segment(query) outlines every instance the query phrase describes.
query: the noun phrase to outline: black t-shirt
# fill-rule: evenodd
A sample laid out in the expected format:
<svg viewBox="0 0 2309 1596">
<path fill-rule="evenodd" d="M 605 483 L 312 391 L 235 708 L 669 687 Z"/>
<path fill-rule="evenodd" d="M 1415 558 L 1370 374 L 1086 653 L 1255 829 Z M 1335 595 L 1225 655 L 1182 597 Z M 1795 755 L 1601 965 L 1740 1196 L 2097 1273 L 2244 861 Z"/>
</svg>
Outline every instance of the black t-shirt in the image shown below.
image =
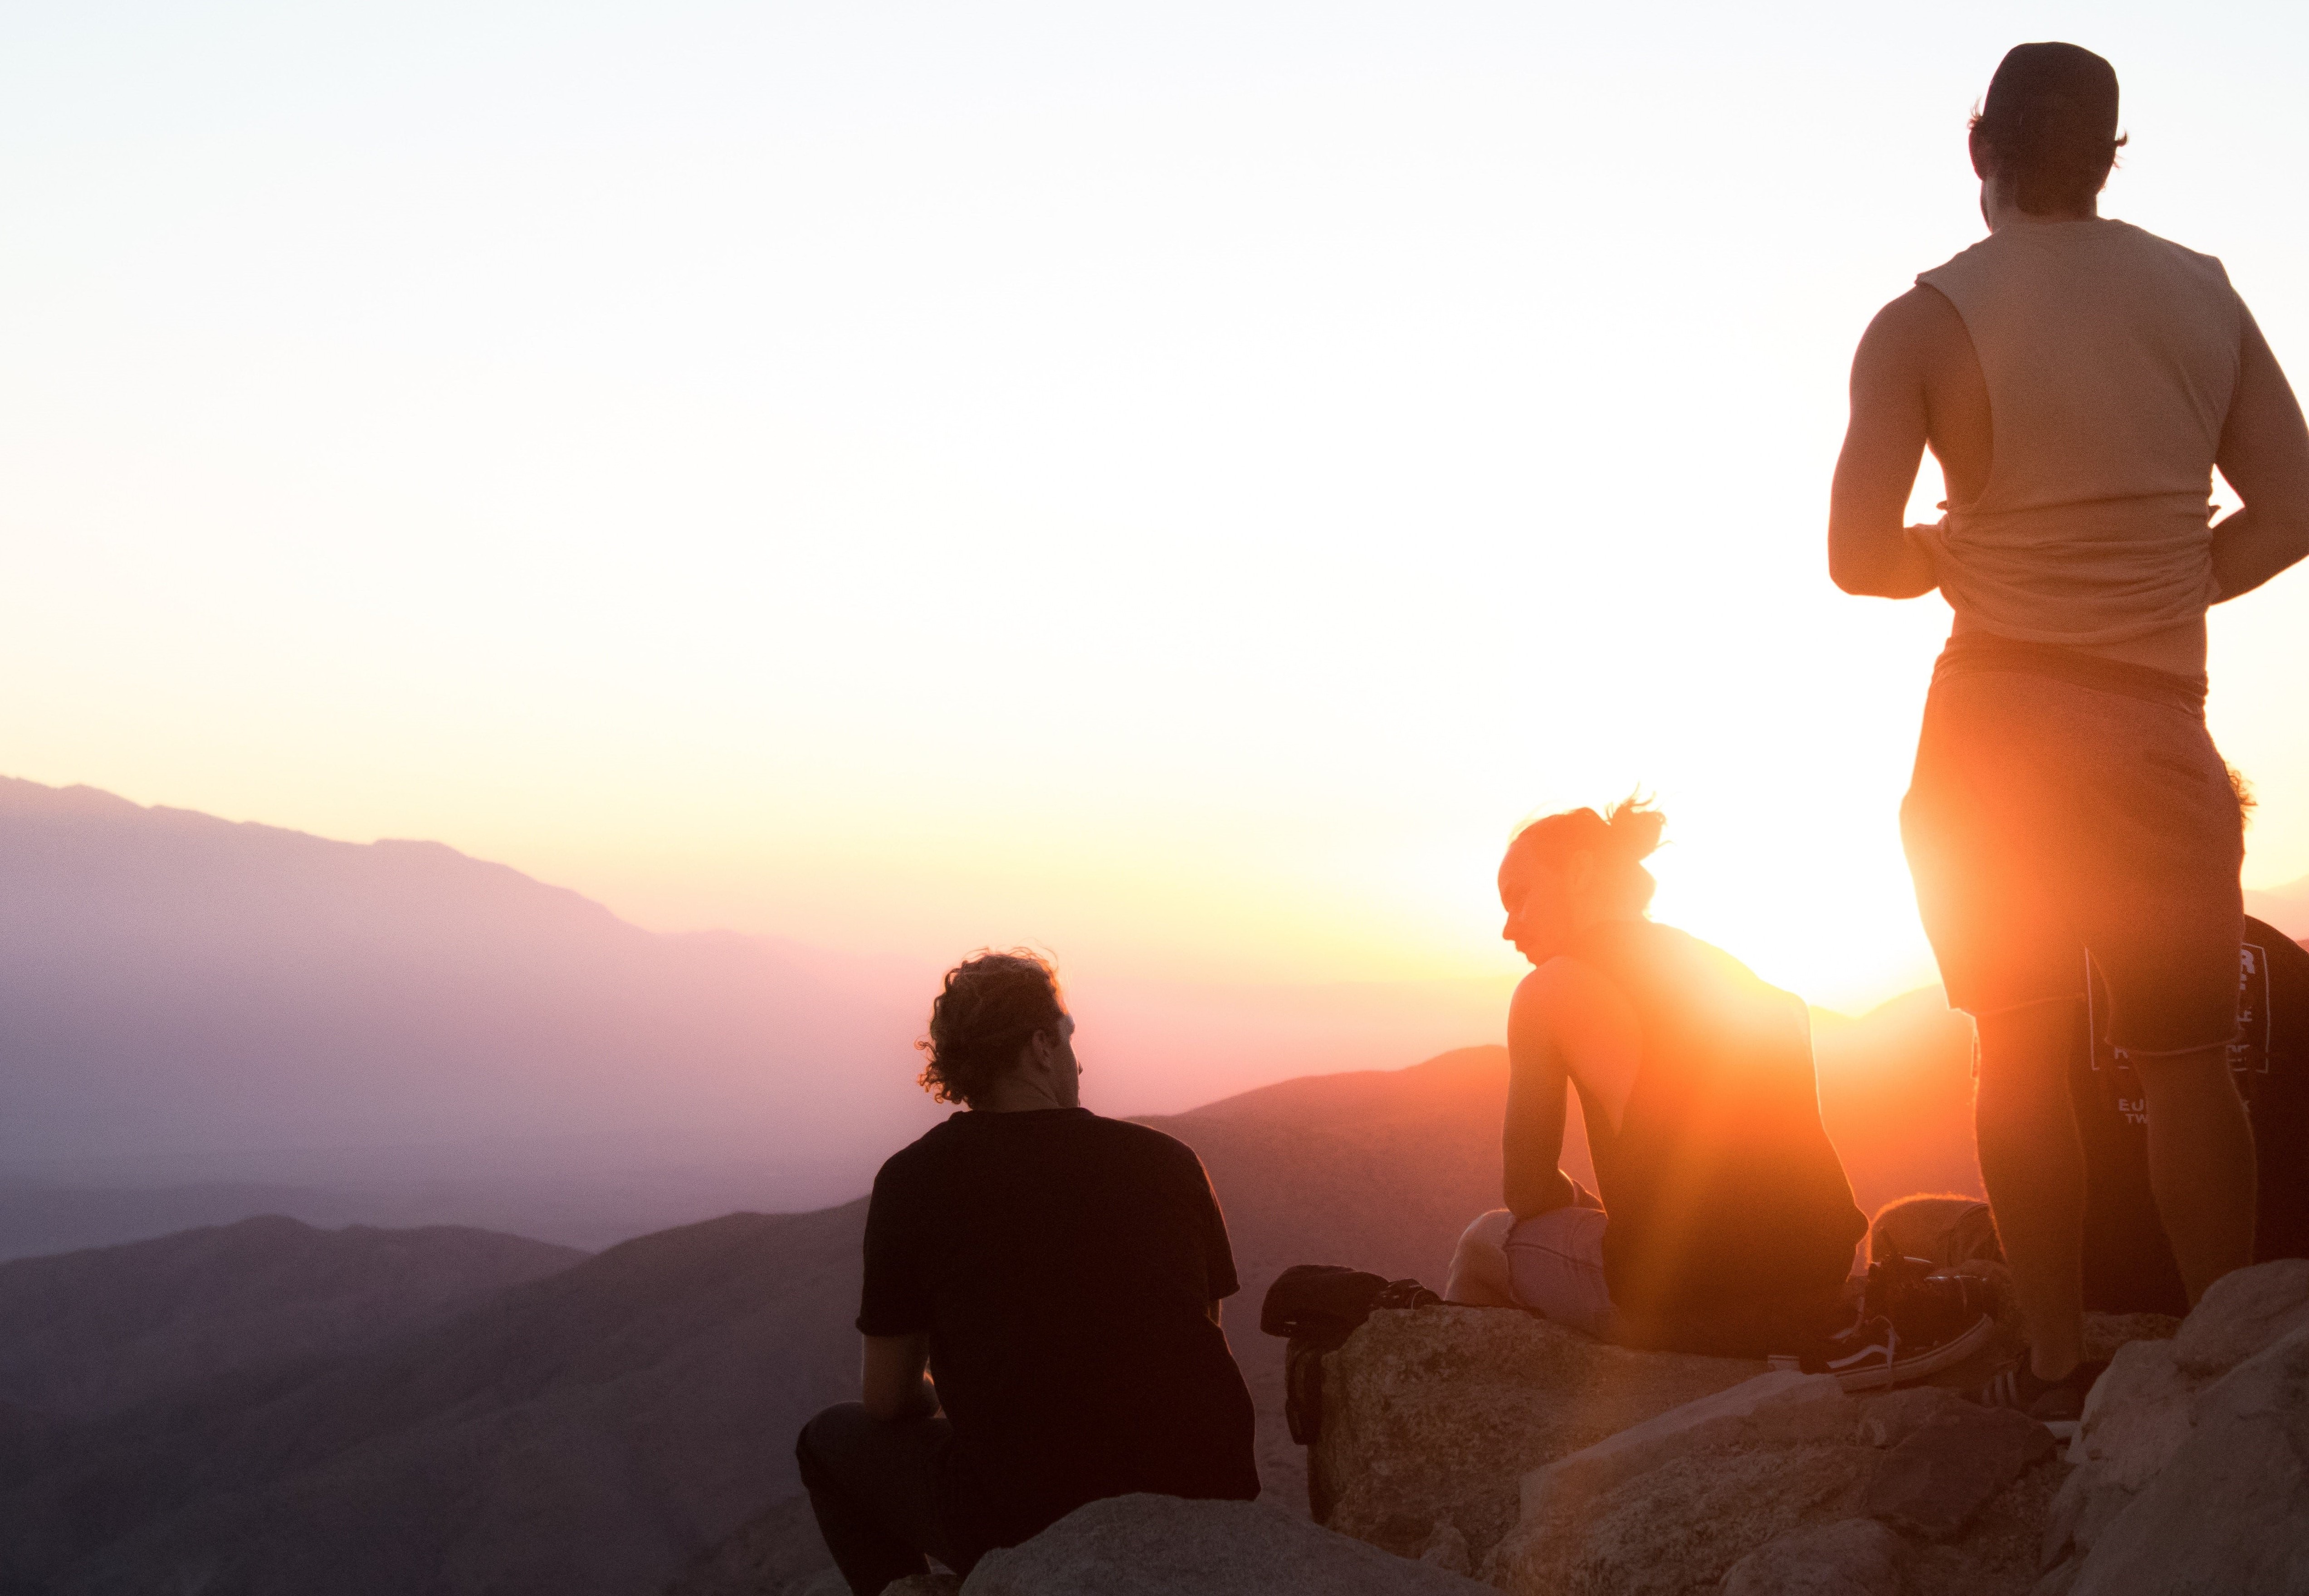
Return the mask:
<svg viewBox="0 0 2309 1596">
<path fill-rule="evenodd" d="M 1152 1129 L 1076 1109 L 1010 1113 L 957 1112 L 886 1162 L 876 1179 L 869 1212 L 860 1332 L 873 1336 L 929 1333 L 931 1372 L 955 1436 L 943 1464 L 947 1507 L 957 1524 L 993 1546 L 1024 1540 L 1087 1501 L 1133 1492 L 1247 1499 L 1258 1495 L 1251 1400 L 1209 1305 L 1240 1289 L 1223 1217 L 1203 1166 L 1187 1145 Z"/>
<path fill-rule="evenodd" d="M 2088 1031 L 2071 1070 L 2071 1092 L 2087 1158 L 2088 1194 L 2084 1253 L 2085 1306 L 2100 1311 L 2186 1313 L 2186 1295 L 2149 1184 L 2146 1108 L 2138 1074 L 2108 1035 L 2109 996 L 2097 971 L 2091 971 Z M 2248 918 L 2241 953 L 2238 1040 L 2230 1048 L 2229 1066 L 2251 1114 L 2259 1177 L 2254 1262 L 2309 1255 L 2309 953 L 2266 923 Z"/>
</svg>

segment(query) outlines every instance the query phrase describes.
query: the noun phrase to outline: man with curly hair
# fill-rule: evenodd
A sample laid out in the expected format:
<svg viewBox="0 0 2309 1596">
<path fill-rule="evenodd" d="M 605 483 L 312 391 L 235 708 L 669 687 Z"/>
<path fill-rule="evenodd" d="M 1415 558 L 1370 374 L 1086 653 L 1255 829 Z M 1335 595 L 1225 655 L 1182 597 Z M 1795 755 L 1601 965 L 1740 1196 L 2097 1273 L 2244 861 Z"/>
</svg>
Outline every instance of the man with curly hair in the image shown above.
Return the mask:
<svg viewBox="0 0 2309 1596">
<path fill-rule="evenodd" d="M 1220 1325 L 1220 1301 L 1239 1289 L 1224 1218 L 1197 1154 L 1172 1137 L 1082 1109 L 1069 1016 L 1049 964 L 1024 950 L 981 953 L 949 971 L 931 1012 L 922 1083 L 938 1099 L 964 1106 L 882 1166 L 869 1203 L 860 1329 L 865 1340 L 861 1401 L 825 1410 L 803 1429 L 796 1451 L 822 1535 L 852 1592 L 869 1596 L 937 1561 L 964 1574 L 988 1549 L 1018 1543 L 1088 1501 L 1139 1491 L 1206 1499 L 1256 1497 L 1252 1403 Z"/>
</svg>

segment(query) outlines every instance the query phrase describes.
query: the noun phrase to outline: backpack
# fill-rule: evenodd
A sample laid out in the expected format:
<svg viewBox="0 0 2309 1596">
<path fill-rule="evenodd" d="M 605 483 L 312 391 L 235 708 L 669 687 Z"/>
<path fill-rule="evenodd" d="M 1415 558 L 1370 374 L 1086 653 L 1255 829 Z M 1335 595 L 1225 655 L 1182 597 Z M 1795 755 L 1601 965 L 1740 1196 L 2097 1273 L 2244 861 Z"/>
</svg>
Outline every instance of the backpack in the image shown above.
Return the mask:
<svg viewBox="0 0 2309 1596">
<path fill-rule="evenodd" d="M 1375 1274 L 1336 1265 L 1301 1264 L 1287 1269 L 1271 1284 L 1261 1307 L 1260 1329 L 1267 1334 L 1287 1338 L 1285 1415 L 1293 1441 L 1311 1447 L 1320 1433 L 1323 1356 L 1339 1347 L 1377 1309 L 1414 1309 L 1442 1302 L 1440 1296 L 1413 1279 L 1388 1281 Z"/>
</svg>

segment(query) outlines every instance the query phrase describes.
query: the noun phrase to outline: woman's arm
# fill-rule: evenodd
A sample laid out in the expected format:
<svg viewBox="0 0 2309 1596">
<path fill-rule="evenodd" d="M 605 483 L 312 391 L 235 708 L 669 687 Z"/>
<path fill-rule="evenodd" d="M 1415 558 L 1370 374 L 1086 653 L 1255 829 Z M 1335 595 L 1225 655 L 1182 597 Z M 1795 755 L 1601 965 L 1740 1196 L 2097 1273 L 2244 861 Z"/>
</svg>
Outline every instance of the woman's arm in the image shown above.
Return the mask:
<svg viewBox="0 0 2309 1596">
<path fill-rule="evenodd" d="M 1591 1206 L 1594 1201 L 1560 1169 L 1567 1111 L 1567 1090 L 1580 1081 L 1614 1117 L 1624 1107 L 1640 1055 L 1640 1031 L 1624 996 L 1599 973 L 1573 959 L 1558 958 L 1534 971 L 1519 986 L 1511 1005 L 1509 1029 L 1510 1075 L 1502 1142 L 1504 1204 L 1520 1220 L 1577 1203 Z"/>
</svg>

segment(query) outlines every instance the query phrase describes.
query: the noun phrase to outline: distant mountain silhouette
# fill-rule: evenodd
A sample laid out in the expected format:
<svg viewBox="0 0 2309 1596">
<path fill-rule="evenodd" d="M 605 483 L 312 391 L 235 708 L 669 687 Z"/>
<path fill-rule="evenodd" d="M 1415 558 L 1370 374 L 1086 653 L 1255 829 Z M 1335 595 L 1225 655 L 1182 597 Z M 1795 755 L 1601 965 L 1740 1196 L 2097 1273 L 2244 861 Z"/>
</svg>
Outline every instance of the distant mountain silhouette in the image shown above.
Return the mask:
<svg viewBox="0 0 2309 1596">
<path fill-rule="evenodd" d="M 593 1247 L 734 1209 L 800 1210 L 861 1194 L 881 1155 L 931 1121 L 938 1110 L 912 1084 L 936 962 L 837 955 L 772 937 L 650 934 L 572 893 L 430 842 L 348 843 L 125 800 L 96 790 L 0 779 L 0 1259 L 120 1241 L 273 1211 L 323 1225 L 471 1223 Z M 1111 972 L 1068 980 L 1093 1083 L 1119 1111 L 1168 1108 L 1294 1074 L 1395 1063 L 1500 1032 L 1508 984 L 1497 979 L 1318 985 L 1149 979 Z"/>
<path fill-rule="evenodd" d="M 1979 1195 L 1981 1188 L 1972 1129 L 1972 1026 L 1969 1017 L 1949 1009 L 1939 988 L 1906 994 L 1855 1019 L 1815 1010 L 1812 1016 L 1823 1119 L 1846 1168 L 1858 1203 L 1868 1215 L 1897 1197 L 1929 1191 Z"/>
<path fill-rule="evenodd" d="M 2277 887 L 2261 891 L 2248 890 L 2244 894 L 2245 912 L 2276 927 L 2309 947 L 2309 876 Z"/>
<path fill-rule="evenodd" d="M 20 1182 L 46 1171 L 43 1203 L 65 1241 L 108 1198 L 70 1201 L 72 1187 L 246 1183 L 334 1190 L 460 1186 L 467 1220 L 522 1186 L 659 1182 L 677 1169 L 700 1189 L 657 1207 L 696 1215 L 744 1202 L 800 1207 L 857 1192 L 876 1151 L 914 1132 L 931 1117 L 910 1077 L 921 993 L 871 967 L 767 939 L 723 934 L 659 936 L 575 894 L 430 842 L 345 843 L 177 810 L 143 807 L 100 792 L 0 779 L 0 1160 Z"/>
<path fill-rule="evenodd" d="M 70 1424 L 21 1404 L 0 1411 L 0 1590 L 105 1593 L 196 1587 L 254 1596 L 469 1593 L 642 1596 L 688 1567 L 694 1591 L 769 1591 L 823 1564 L 793 1475 L 790 1438 L 812 1411 L 855 1393 L 860 1203 L 791 1217 L 739 1214 L 636 1239 L 376 1348 L 330 1359 L 246 1368 L 131 1409 Z M 1303 1461 L 1281 1425 L 1281 1346 L 1256 1331 L 1258 1303 L 1276 1273 L 1293 1262 L 1336 1262 L 1440 1284 L 1458 1229 L 1497 1200 L 1504 1050 L 1466 1048 L 1410 1068 L 1291 1080 L 1150 1123 L 1189 1143 L 1206 1160 L 1226 1210 L 1246 1289 L 1227 1306 L 1227 1330 L 1260 1409 L 1260 1466 L 1269 1498 L 1294 1511 L 1304 1499 Z M 1822 1031 L 1823 1095 L 1838 1143 L 1899 1149 L 1907 1126 L 1956 1124 L 1968 1083 L 1942 1007 L 1920 997 Z M 1957 1184 L 1968 1152 L 1918 1149 L 1908 1165 L 1935 1186 Z M 1575 1135 L 1565 1165 L 1586 1179 L 1584 1139 Z"/>
<path fill-rule="evenodd" d="M 267 1216 L 128 1245 L 0 1264 L 0 1400 L 60 1417 L 84 1418 L 112 1412 L 232 1373 L 367 1350 L 449 1318 L 513 1286 L 565 1270 L 586 1256 L 575 1249 L 471 1229 L 320 1230 L 285 1217 Z"/>
</svg>

